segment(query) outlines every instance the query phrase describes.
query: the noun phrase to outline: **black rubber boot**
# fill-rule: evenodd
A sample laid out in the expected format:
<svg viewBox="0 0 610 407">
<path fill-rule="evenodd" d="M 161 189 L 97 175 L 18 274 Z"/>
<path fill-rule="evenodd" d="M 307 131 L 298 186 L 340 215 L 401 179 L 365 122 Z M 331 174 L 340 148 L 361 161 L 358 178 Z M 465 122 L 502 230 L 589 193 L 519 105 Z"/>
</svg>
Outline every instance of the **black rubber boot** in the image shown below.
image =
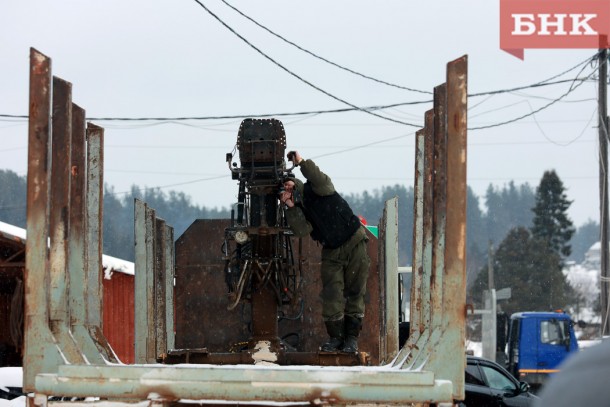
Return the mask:
<svg viewBox="0 0 610 407">
<path fill-rule="evenodd" d="M 356 353 L 358 350 L 358 346 L 357 339 L 362 328 L 362 318 L 351 317 L 346 315 L 344 320 L 345 322 L 345 339 L 340 351 L 348 353 Z"/>
<path fill-rule="evenodd" d="M 344 340 L 344 319 L 329 321 L 325 321 L 327 332 L 330 338 L 327 342 L 323 344 L 320 348 L 322 352 L 335 352 L 339 350 L 343 344 Z"/>
</svg>

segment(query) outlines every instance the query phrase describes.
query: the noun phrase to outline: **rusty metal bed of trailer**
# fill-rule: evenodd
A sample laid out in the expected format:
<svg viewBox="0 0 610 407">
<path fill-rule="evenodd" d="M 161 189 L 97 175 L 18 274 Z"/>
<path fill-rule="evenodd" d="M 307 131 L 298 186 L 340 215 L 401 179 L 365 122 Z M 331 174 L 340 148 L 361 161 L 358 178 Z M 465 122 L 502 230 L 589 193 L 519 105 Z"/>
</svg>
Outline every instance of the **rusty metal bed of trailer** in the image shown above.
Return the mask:
<svg viewBox="0 0 610 407">
<path fill-rule="evenodd" d="M 26 267 L 25 275 L 24 390 L 30 393 L 28 405 L 71 404 L 70 397 L 97 397 L 100 402 L 126 405 L 143 400 L 150 404 L 199 401 L 240 402 L 294 402 L 430 404 L 449 403 L 464 398 L 465 339 L 466 143 L 467 56 L 447 64 L 446 82 L 434 88 L 434 107 L 425 114 L 425 127 L 416 133 L 414 208 L 399 208 L 396 198 L 387 202 L 380 224 L 378 247 L 379 310 L 376 366 L 252 365 L 237 359 L 236 364 L 160 364 L 158 359 L 176 349 L 176 341 L 190 347 L 186 336 L 178 340 L 174 335 L 187 328 L 177 325 L 194 323 L 173 313 L 182 312 L 173 283 L 176 272 L 184 272 L 188 264 L 175 259 L 183 254 L 178 243 L 174 246 L 173 230 L 143 202 L 135 202 L 135 265 L 135 365 L 126 365 L 119 361 L 102 333 L 100 280 L 102 236 L 103 128 L 85 121 L 85 111 L 71 101 L 71 84 L 51 74 L 51 59 L 32 48 L 30 58 L 30 81 Z M 402 349 L 398 349 L 398 210 L 413 211 L 414 227 L 410 337 Z M 210 224 L 207 230 L 223 227 Z"/>
</svg>

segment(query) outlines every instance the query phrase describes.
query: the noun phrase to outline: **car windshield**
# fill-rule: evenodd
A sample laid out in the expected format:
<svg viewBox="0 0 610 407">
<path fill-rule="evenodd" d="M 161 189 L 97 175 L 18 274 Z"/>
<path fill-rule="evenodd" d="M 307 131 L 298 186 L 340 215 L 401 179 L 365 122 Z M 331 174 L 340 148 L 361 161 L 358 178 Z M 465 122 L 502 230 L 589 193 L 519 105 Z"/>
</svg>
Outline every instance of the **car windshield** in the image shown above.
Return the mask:
<svg viewBox="0 0 610 407">
<path fill-rule="evenodd" d="M 478 369 L 477 365 L 469 364 L 466 366 L 465 379 L 465 383 L 470 384 L 485 386 L 487 386 L 486 385 L 482 378 Z"/>
<path fill-rule="evenodd" d="M 541 339 L 540 337 L 542 343 L 552 344 L 556 345 L 564 343 L 565 339 L 565 333 L 570 331 L 567 328 L 567 321 L 561 320 L 554 320 L 541 321 L 540 329 Z"/>
<path fill-rule="evenodd" d="M 512 381 L 504 374 L 500 371 L 490 366 L 480 366 L 484 373 L 486 377 L 489 387 L 496 389 L 510 391 L 515 391 L 517 388 L 514 382 Z"/>
</svg>

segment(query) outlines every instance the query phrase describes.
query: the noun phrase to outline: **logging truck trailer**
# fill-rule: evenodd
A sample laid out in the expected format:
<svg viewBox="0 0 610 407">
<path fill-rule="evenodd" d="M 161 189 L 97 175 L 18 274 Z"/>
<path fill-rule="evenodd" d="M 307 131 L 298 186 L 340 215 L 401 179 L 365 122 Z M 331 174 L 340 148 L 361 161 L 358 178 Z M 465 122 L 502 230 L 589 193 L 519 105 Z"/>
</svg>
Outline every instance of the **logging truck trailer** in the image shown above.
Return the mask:
<svg viewBox="0 0 610 407">
<path fill-rule="evenodd" d="M 464 398 L 465 341 L 466 143 L 467 57 L 462 57 L 447 64 L 446 82 L 435 88 L 433 107 L 425 115 L 425 126 L 416 133 L 414 227 L 409 339 L 400 350 L 398 346 L 398 201 L 387 201 L 380 224 L 377 268 L 370 273 L 378 278 L 376 302 L 367 304 L 367 314 L 377 315 L 376 344 L 355 355 L 327 354 L 313 350 L 300 353 L 280 346 L 263 349 L 260 338 L 251 336 L 242 349 L 223 353 L 204 348 L 176 346 L 184 332 L 174 324 L 186 316 L 174 310 L 189 309 L 178 286 L 187 267 L 205 275 L 207 269 L 178 257 L 180 239 L 174 244 L 173 231 L 145 202 L 135 202 L 135 365 L 125 365 L 119 360 L 101 330 L 101 234 L 103 171 L 103 128 L 84 121 L 85 111 L 72 103 L 69 83 L 51 75 L 51 59 L 32 48 L 30 59 L 30 96 L 27 195 L 27 243 L 26 247 L 23 382 L 29 405 L 72 404 L 91 396 L 94 403 L 123 405 L 185 403 L 293 403 L 450 405 Z M 277 298 L 257 298 L 258 290 L 250 293 L 252 333 L 277 329 L 278 313 Z M 269 235 L 269 224 L 246 228 L 260 239 Z M 207 334 L 224 333 L 224 324 L 206 327 Z M 215 236 L 199 235 L 198 245 L 206 246 Z M 188 316 L 214 312 L 194 306 Z M 375 365 L 367 365 L 367 353 L 377 355 Z M 284 161 L 274 164 L 280 172 L 286 170 Z M 259 274 L 262 282 L 276 278 Z M 268 201 L 256 209 L 264 211 Z M 265 140 L 275 147 L 278 141 Z"/>
</svg>

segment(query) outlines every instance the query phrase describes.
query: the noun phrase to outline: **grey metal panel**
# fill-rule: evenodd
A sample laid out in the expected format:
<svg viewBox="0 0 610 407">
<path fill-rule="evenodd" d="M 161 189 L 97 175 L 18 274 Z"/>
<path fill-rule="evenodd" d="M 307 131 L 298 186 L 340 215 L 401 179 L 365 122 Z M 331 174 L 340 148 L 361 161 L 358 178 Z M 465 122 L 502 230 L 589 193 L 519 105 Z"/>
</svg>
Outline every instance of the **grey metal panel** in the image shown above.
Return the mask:
<svg viewBox="0 0 610 407">
<path fill-rule="evenodd" d="M 407 342 L 400 352 L 395 364 L 405 369 L 411 368 L 420 354 L 425 355 L 425 347 L 428 342 L 433 326 L 431 326 L 431 296 L 430 291 L 432 275 L 433 229 L 433 163 L 433 157 L 434 131 L 433 124 L 435 112 L 430 110 L 425 113 L 425 127 L 418 133 L 416 155 L 416 167 L 417 183 L 415 192 L 414 213 L 415 218 L 413 235 L 414 239 L 413 245 L 414 265 L 415 269 L 412 275 L 411 298 L 412 321 L 415 325 L 410 327 L 410 335 Z"/>
<path fill-rule="evenodd" d="M 164 248 L 165 252 L 165 275 L 165 301 L 168 305 L 165 310 L 166 326 L 166 334 L 167 340 L 165 352 L 170 349 L 175 349 L 175 335 L 174 312 L 174 287 L 175 269 L 174 236 L 174 228 L 166 224 L 165 231 L 165 244 Z"/>
<path fill-rule="evenodd" d="M 385 340 L 386 348 L 385 361 L 387 362 L 393 359 L 398 352 L 399 301 L 398 255 L 398 198 L 395 197 L 385 202 L 384 216 L 387 220 L 384 238 L 384 265 L 385 287 L 385 323 L 386 329 L 382 336 Z"/>
<path fill-rule="evenodd" d="M 101 283 L 103 224 L 103 129 L 88 122 L 86 131 L 87 147 L 87 207 L 86 211 L 87 233 L 86 241 L 87 253 L 87 299 L 87 325 L 102 327 L 101 309 L 102 289 Z"/>
<path fill-rule="evenodd" d="M 154 323 L 156 343 L 155 358 L 167 352 L 166 305 L 166 280 L 165 276 L 166 270 L 166 251 L 165 247 L 168 243 L 166 240 L 166 222 L 158 217 L 154 219 L 155 224 L 154 247 L 155 248 L 154 271 L 153 275 L 154 283 Z"/>
<path fill-rule="evenodd" d="M 87 168 L 86 207 L 85 221 L 86 225 L 86 285 L 87 322 L 86 327 L 92 339 L 102 356 L 108 361 L 115 363 L 119 360 L 103 333 L 102 303 L 103 299 L 102 284 L 103 271 L 102 266 L 103 218 L 103 167 L 104 155 L 103 151 L 104 139 L 104 129 L 91 123 L 87 123 L 86 134 Z"/>
<path fill-rule="evenodd" d="M 146 363 L 147 325 L 147 283 L 147 256 L 146 209 L 146 205 L 143 201 L 136 199 L 134 202 L 134 227 L 135 249 L 135 285 L 134 303 L 135 321 L 134 331 L 135 343 L 135 363 Z"/>
<path fill-rule="evenodd" d="M 146 363 L 156 363 L 156 342 L 155 311 L 155 265 L 156 249 L 155 245 L 156 227 L 155 217 L 156 211 L 146 205 L 145 217 L 146 237 L 145 243 L 146 247 L 146 299 L 146 350 Z"/>
<path fill-rule="evenodd" d="M 63 355 L 72 363 L 86 363 L 84 357 L 75 342 L 70 330 L 68 310 L 68 296 L 69 288 L 68 269 L 70 205 L 70 174 L 72 119 L 71 84 L 57 77 L 53 77 L 53 90 L 51 160 L 49 232 L 50 238 L 49 263 L 50 281 L 49 321 L 51 330 Z"/>
<path fill-rule="evenodd" d="M 70 224 L 68 260 L 68 279 L 70 283 L 69 292 L 69 311 L 72 335 L 74 339 L 89 363 L 105 363 L 108 359 L 103 356 L 94 342 L 85 325 L 87 314 L 86 309 L 87 287 L 86 278 L 87 274 L 86 269 L 86 227 L 85 216 L 87 167 L 86 162 L 85 110 L 72 103 L 72 147 L 70 163 Z"/>
</svg>

